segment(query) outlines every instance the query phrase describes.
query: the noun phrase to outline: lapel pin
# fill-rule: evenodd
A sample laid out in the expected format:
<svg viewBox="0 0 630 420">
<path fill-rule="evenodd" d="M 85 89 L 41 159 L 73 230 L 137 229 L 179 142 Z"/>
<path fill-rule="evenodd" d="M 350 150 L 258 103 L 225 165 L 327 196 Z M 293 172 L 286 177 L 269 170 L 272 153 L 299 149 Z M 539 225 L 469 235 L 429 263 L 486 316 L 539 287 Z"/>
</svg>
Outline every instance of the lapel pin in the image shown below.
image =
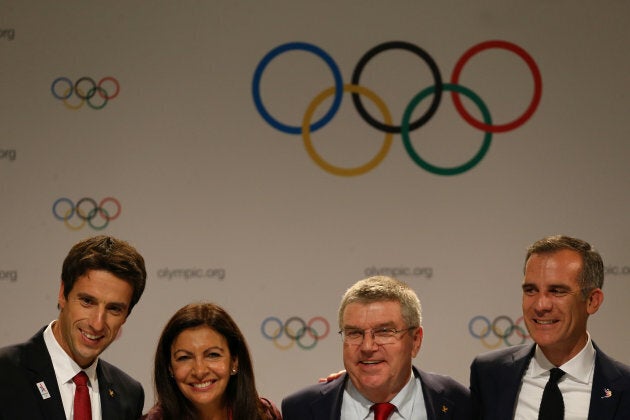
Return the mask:
<svg viewBox="0 0 630 420">
<path fill-rule="evenodd" d="M 447 413 L 449 409 L 446 405 L 442 405 L 441 411 L 444 413 Z"/>
<path fill-rule="evenodd" d="M 116 397 L 114 396 L 116 395 L 114 390 L 110 388 L 108 391 L 109 396 L 112 398 Z"/>
<path fill-rule="evenodd" d="M 51 397 L 44 382 L 42 381 L 43 382 L 38 382 L 36 385 L 41 395 L 43 400 L 47 399 L 51 398 Z"/>
<path fill-rule="evenodd" d="M 606 388 L 604 388 L 604 394 L 601 398 L 601 399 L 605 399 L 613 397 L 612 396 L 612 391 L 610 389 Z"/>
</svg>

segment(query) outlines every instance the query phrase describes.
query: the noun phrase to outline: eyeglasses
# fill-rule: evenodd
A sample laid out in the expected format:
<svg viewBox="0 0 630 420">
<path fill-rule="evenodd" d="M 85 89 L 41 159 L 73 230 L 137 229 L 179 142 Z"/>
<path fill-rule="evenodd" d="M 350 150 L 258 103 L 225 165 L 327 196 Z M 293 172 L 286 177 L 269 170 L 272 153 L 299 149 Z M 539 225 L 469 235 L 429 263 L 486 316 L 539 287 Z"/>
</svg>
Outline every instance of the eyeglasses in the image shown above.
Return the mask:
<svg viewBox="0 0 630 420">
<path fill-rule="evenodd" d="M 367 329 L 363 330 L 354 328 L 347 328 L 343 329 L 338 332 L 341 336 L 344 343 L 352 345 L 359 345 L 363 342 L 366 332 L 371 332 L 373 342 L 378 345 L 394 344 L 402 335 L 397 335 L 418 328 L 416 327 L 409 327 L 404 329 L 387 328 Z"/>
</svg>

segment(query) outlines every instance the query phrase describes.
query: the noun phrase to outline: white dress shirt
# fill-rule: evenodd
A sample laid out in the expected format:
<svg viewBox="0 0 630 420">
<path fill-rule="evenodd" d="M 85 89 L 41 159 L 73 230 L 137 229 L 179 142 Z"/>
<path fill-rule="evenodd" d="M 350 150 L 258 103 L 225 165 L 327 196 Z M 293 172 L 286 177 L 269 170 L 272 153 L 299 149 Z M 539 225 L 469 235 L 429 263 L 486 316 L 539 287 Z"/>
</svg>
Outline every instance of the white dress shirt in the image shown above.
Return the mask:
<svg viewBox="0 0 630 420">
<path fill-rule="evenodd" d="M 394 398 L 388 402 L 396 406 L 396 411 L 390 416 L 389 420 L 427 420 L 426 409 L 422 391 L 422 386 L 419 376 L 417 379 L 412 371 L 408 382 Z M 355 387 L 348 378 L 343 396 L 341 412 L 341 420 L 370 420 L 374 418 L 373 412 L 370 412 L 370 408 L 374 403 L 365 398 Z"/>
<path fill-rule="evenodd" d="M 565 372 L 557 384 L 563 396 L 565 410 L 564 420 L 586 420 L 588 416 L 595 364 L 595 351 L 589 334 L 585 347 L 574 357 L 561 366 L 557 366 Z M 549 370 L 555 367 L 544 355 L 540 348 L 536 345 L 535 353 L 523 378 L 517 404 L 514 420 L 526 420 L 537 419 L 543 392 L 550 375 Z"/>
<path fill-rule="evenodd" d="M 98 359 L 95 360 L 93 364 L 85 369 L 82 369 L 75 361 L 70 358 L 57 341 L 52 331 L 52 325 L 57 321 L 52 321 L 45 330 L 43 336 L 47 349 L 52 361 L 66 417 L 67 420 L 73 420 L 74 392 L 76 387 L 72 380 L 73 377 L 82 370 L 87 374 L 89 381 L 88 386 L 92 411 L 92 420 L 101 420 L 101 408 L 97 374 L 96 369 Z"/>
</svg>

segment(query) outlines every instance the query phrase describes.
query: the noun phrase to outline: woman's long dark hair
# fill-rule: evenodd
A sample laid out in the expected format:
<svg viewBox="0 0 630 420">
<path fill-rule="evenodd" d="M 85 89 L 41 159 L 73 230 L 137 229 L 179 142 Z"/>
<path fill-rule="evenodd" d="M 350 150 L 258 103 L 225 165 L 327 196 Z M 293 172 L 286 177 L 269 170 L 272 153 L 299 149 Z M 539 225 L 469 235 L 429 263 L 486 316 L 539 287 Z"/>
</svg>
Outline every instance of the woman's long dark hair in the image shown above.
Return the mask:
<svg viewBox="0 0 630 420">
<path fill-rule="evenodd" d="M 180 391 L 175 381 L 170 374 L 171 346 L 181 332 L 187 329 L 205 325 L 213 329 L 225 338 L 228 344 L 231 357 L 238 359 L 238 371 L 236 375 L 231 375 L 223 397 L 226 405 L 232 414 L 232 420 L 242 420 L 265 419 L 265 410 L 256 390 L 253 368 L 247 344 L 243 335 L 237 325 L 226 311 L 218 305 L 211 303 L 193 303 L 178 310 L 167 323 L 160 337 L 155 357 L 154 374 L 154 380 L 157 402 L 161 407 L 164 419 L 194 419 L 198 416 L 196 410 L 192 404 Z"/>
</svg>

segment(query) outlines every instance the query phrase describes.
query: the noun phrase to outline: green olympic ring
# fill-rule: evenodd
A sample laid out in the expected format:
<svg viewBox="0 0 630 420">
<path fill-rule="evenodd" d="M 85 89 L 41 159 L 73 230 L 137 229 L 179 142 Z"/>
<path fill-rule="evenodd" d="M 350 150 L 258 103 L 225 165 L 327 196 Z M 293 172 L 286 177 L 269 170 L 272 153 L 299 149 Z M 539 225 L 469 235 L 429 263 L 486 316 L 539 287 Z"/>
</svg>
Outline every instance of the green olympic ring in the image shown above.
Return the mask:
<svg viewBox="0 0 630 420">
<path fill-rule="evenodd" d="M 429 95 L 435 92 L 435 86 L 430 86 L 417 94 L 410 102 L 403 115 L 401 130 L 401 134 L 406 151 L 416 164 L 429 172 L 439 175 L 456 175 L 468 171 L 478 164 L 483 158 L 491 145 L 492 135 L 490 131 L 485 132 L 483 143 L 478 152 L 468 161 L 461 165 L 453 167 L 439 167 L 428 162 L 420 157 L 411 143 L 409 132 L 410 132 L 410 122 L 412 113 L 420 102 Z M 484 103 L 479 96 L 464 86 L 445 83 L 442 90 L 461 93 L 471 99 L 479 108 L 482 114 L 485 124 L 491 125 L 492 121 L 489 111 Z"/>
</svg>

